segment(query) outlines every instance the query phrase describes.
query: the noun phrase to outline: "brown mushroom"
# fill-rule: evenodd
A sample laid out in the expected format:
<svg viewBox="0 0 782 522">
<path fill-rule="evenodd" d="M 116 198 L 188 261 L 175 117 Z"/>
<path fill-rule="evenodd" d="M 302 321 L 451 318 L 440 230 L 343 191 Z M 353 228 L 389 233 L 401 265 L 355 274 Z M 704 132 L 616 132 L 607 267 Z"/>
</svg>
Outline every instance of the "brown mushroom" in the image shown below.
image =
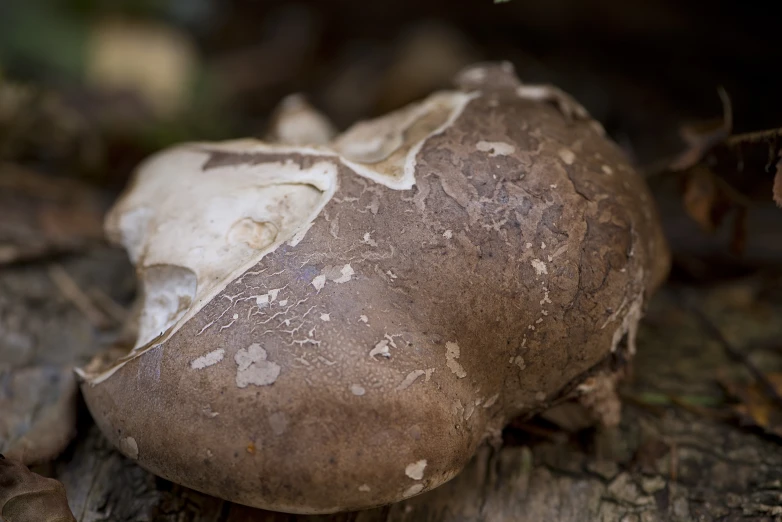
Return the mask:
<svg viewBox="0 0 782 522">
<path fill-rule="evenodd" d="M 521 85 L 508 64 L 481 64 L 459 74 L 460 90 L 442 92 L 378 119 L 359 123 L 327 144 L 299 145 L 248 140 L 187 144 L 162 152 L 146 161 L 106 221 L 109 236 L 126 247 L 142 282 L 143 304 L 138 343 L 132 352 L 102 372 L 83 372 L 86 402 L 102 431 L 122 452 L 156 474 L 192 488 L 247 505 L 295 513 L 325 513 L 384 505 L 434 488 L 457 475 L 481 443 L 496 436 L 510 418 L 540 411 L 563 397 L 591 391 L 595 376 L 620 349 L 631 355 L 646 296 L 660 284 L 668 269 L 668 254 L 649 191 L 619 150 L 576 102 L 554 88 Z"/>
</svg>

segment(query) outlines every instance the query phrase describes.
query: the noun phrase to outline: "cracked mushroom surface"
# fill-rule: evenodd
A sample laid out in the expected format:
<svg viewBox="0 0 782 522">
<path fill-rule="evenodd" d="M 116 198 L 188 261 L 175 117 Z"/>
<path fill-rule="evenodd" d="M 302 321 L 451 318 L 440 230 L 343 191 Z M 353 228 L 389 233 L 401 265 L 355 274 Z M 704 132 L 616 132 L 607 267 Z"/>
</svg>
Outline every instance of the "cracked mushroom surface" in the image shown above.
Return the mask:
<svg viewBox="0 0 782 522">
<path fill-rule="evenodd" d="M 618 350 L 631 354 L 645 299 L 664 280 L 670 260 L 649 190 L 618 149 L 577 103 L 555 88 L 522 85 L 507 64 L 479 64 L 459 74 L 457 90 L 442 92 L 383 117 L 358 123 L 327 143 L 262 142 L 254 140 L 186 144 L 158 153 L 140 166 L 135 179 L 107 218 L 108 235 L 126 247 L 141 280 L 143 305 L 136 348 L 108 368 L 81 372 L 87 405 L 104 433 L 123 453 L 157 475 L 192 488 L 242 504 L 291 513 L 324 513 L 360 509 L 390 503 L 430 490 L 456 476 L 482 442 L 495 436 L 512 417 L 541 411 L 568 392 L 577 393 Z"/>
</svg>

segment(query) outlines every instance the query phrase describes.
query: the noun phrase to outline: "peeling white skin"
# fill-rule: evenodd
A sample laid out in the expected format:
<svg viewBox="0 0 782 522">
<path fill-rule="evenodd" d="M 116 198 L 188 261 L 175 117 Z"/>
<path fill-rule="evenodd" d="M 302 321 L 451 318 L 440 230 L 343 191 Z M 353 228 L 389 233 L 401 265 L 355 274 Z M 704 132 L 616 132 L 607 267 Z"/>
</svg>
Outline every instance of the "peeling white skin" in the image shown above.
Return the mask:
<svg viewBox="0 0 782 522">
<path fill-rule="evenodd" d="M 415 185 L 416 156 L 427 139 L 443 131 L 455 121 L 469 101 L 480 96 L 478 92 L 445 91 L 436 93 L 419 103 L 382 118 L 358 124 L 328 144 L 296 145 L 245 139 L 214 143 L 191 143 L 163 151 L 140 165 L 133 183 L 107 217 L 106 232 L 114 242 L 124 245 L 141 278 L 146 298 L 136 345 L 132 353 L 101 374 L 84 374 L 90 384 L 95 385 L 109 377 L 121 366 L 149 349 L 162 344 L 234 280 L 284 243 L 294 246 L 303 240 L 312 223 L 337 190 L 337 163 L 345 164 L 356 174 L 393 189 L 408 190 Z M 323 158 L 308 168 L 302 168 L 292 161 L 263 162 L 202 168 L 213 153 L 316 155 Z M 346 264 L 334 277 L 322 273 L 311 282 L 318 291 L 330 280 L 338 284 L 350 281 L 355 274 L 353 266 Z M 178 275 L 160 284 L 150 279 L 157 266 L 171 267 Z"/>
<path fill-rule="evenodd" d="M 265 386 L 274 383 L 279 375 L 281 370 L 280 366 L 273 362 L 267 360 L 267 351 L 256 342 L 248 347 L 239 350 L 234 358 L 237 365 L 236 385 L 240 388 L 244 388 L 251 384 L 258 386 Z"/>
<path fill-rule="evenodd" d="M 376 119 L 355 124 L 336 139 L 333 143 L 334 150 L 341 155 L 341 161 L 358 174 L 393 189 L 404 190 L 411 189 L 415 183 L 415 175 L 416 157 L 421 147 L 429 137 L 439 134 L 455 121 L 469 101 L 479 96 L 478 92 L 468 94 L 460 92 L 450 91 L 434 93 L 420 103 L 413 104 Z M 419 120 L 435 114 L 440 114 L 440 125 L 410 146 L 405 147 L 405 133 Z M 374 166 L 383 161 L 382 169 Z"/>
<path fill-rule="evenodd" d="M 142 280 L 144 289 L 144 307 L 141 316 L 135 355 L 162 343 L 212 299 L 231 281 L 256 264 L 264 256 L 311 224 L 336 190 L 337 166 L 327 161 L 318 162 L 309 169 L 301 169 L 293 163 L 274 163 L 216 168 L 203 171 L 202 166 L 209 156 L 201 145 L 192 144 L 159 153 L 142 164 L 133 187 L 112 210 L 107 218 L 107 235 L 124 245 Z M 124 363 L 120 363 L 102 374 L 92 377 L 91 383 L 96 384 L 107 378 Z M 232 148 L 233 141 L 223 147 Z"/>
<path fill-rule="evenodd" d="M 195 299 L 197 288 L 197 279 L 194 272 L 184 267 L 163 264 L 149 267 L 144 273 L 142 284 L 142 293 L 143 305 L 139 321 L 139 331 L 136 346 L 143 346 L 165 331 L 173 324 L 184 316 Z"/>
<path fill-rule="evenodd" d="M 406 466 L 405 473 L 409 478 L 416 480 L 422 480 L 424 475 L 424 471 L 427 465 L 427 461 L 424 459 L 410 464 Z"/>
<path fill-rule="evenodd" d="M 225 349 L 217 349 L 193 360 L 190 364 L 191 369 L 198 370 L 214 365 L 223 360 L 225 353 Z"/>
<path fill-rule="evenodd" d="M 119 446 L 120 451 L 128 457 L 134 460 L 137 460 L 139 455 L 139 449 L 136 440 L 132 437 L 125 437 L 120 439 Z"/>
<path fill-rule="evenodd" d="M 446 342 L 446 364 L 451 371 L 459 378 L 463 378 L 467 375 L 464 369 L 457 359 L 460 357 L 460 348 L 456 342 Z"/>
<path fill-rule="evenodd" d="M 548 274 L 547 267 L 545 263 L 539 259 L 532 259 L 531 264 L 535 270 L 538 276 Z"/>
<path fill-rule="evenodd" d="M 424 488 L 423 484 L 418 483 L 413 485 L 406 489 L 404 493 L 403 492 L 403 497 L 406 498 L 416 495 L 421 492 Z"/>
<path fill-rule="evenodd" d="M 312 221 L 299 229 L 288 242 L 288 246 L 294 247 L 298 245 L 304 238 L 307 232 L 312 226 Z"/>
</svg>

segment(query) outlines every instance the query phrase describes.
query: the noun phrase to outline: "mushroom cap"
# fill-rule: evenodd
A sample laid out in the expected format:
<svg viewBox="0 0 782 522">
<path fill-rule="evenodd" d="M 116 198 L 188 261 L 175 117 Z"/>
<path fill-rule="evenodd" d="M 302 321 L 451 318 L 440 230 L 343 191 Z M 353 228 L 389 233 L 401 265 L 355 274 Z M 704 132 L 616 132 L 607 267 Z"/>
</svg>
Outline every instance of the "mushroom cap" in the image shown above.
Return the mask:
<svg viewBox="0 0 782 522">
<path fill-rule="evenodd" d="M 467 91 L 447 91 L 373 121 L 359 123 L 326 145 L 308 146 L 241 141 L 185 144 L 148 159 L 107 219 L 108 235 L 126 246 L 142 280 L 144 301 L 139 342 L 132 352 L 102 372 L 82 372 L 84 397 L 97 423 L 119 450 L 153 473 L 178 483 L 238 503 L 290 513 L 329 513 L 387 504 L 434 488 L 458 474 L 481 442 L 494 435 L 514 416 L 540 411 L 576 385 L 618 349 L 631 349 L 645 298 L 666 276 L 669 258 L 650 192 L 619 150 L 589 119 L 570 121 L 555 105 L 523 95 L 518 81 L 507 66 L 480 65 L 487 72 L 467 74 Z"/>
</svg>

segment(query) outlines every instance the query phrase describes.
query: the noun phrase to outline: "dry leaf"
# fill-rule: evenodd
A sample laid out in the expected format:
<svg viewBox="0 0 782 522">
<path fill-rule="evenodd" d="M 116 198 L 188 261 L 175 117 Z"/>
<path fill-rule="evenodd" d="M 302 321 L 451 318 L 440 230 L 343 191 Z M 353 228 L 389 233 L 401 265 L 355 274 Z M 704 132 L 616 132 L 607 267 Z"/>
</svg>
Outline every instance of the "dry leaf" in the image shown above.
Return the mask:
<svg viewBox="0 0 782 522">
<path fill-rule="evenodd" d="M 684 202 L 688 213 L 694 220 L 707 230 L 714 229 L 713 212 L 717 205 L 718 193 L 723 194 L 728 202 L 739 203 L 738 208 L 746 207 L 751 199 L 744 194 L 751 193 L 752 184 L 758 182 L 745 174 L 767 174 L 776 170 L 772 192 L 774 201 L 782 208 L 782 128 L 766 130 L 731 136 L 733 120 L 731 103 L 725 91 L 720 89 L 719 93 L 723 103 L 723 117 L 721 122 L 706 122 L 699 125 L 682 126 L 679 133 L 686 145 L 685 149 L 669 163 L 668 168 L 673 171 L 687 171 L 688 176 L 685 182 Z M 732 251 L 740 250 L 746 232 L 742 229 L 746 217 L 739 215 L 735 224 Z M 694 175 L 692 171 L 699 168 L 710 171 L 710 179 L 702 175 Z M 757 177 L 765 183 L 767 178 Z"/>
<path fill-rule="evenodd" d="M 0 452 L 27 465 L 42 463 L 54 459 L 64 450 L 75 434 L 77 409 L 77 384 L 71 367 L 43 366 L 35 366 L 8 370 L 0 370 L 0 378 L 5 384 L 0 390 L 0 409 L 3 413 L 0 417 Z"/>
<path fill-rule="evenodd" d="M 761 428 L 768 433 L 782 437 L 782 410 L 769 392 L 756 382 L 748 385 L 727 382 L 723 382 L 726 391 L 741 402 L 733 406 L 734 412 L 738 414 L 742 421 Z M 766 380 L 776 391 L 777 395 L 782 395 L 782 372 L 766 374 Z"/>
<path fill-rule="evenodd" d="M 715 182 L 713 174 L 706 168 L 695 166 L 688 174 L 684 182 L 683 203 L 687 214 L 707 232 L 713 232 L 719 223 L 715 211 L 722 199 L 721 195 Z"/>
<path fill-rule="evenodd" d="M 54 479 L 44 477 L 32 472 L 21 463 L 0 455 L 0 515 L 5 522 L 76 522 L 68 505 L 65 488 L 62 483 Z"/>
</svg>

